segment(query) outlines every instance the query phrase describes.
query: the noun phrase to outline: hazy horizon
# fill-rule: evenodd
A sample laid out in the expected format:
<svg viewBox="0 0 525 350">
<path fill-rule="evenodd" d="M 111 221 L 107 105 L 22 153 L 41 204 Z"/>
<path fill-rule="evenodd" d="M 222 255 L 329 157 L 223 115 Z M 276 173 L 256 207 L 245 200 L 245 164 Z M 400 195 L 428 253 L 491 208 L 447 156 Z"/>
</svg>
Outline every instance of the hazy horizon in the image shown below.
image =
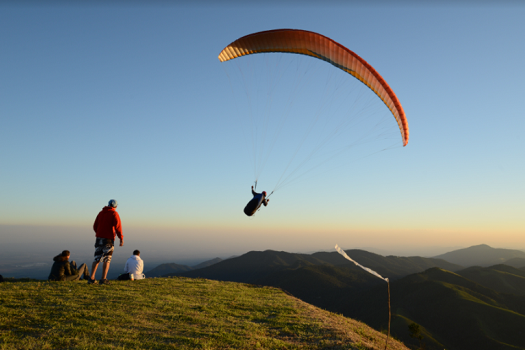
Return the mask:
<svg viewBox="0 0 525 350">
<path fill-rule="evenodd" d="M 333 242 L 328 242 L 326 234 L 318 234 L 316 240 L 309 235 L 310 240 L 290 241 L 280 239 L 276 241 L 274 236 L 264 239 L 262 231 L 260 237 L 246 237 L 241 241 L 241 233 L 225 235 L 219 232 L 214 241 L 207 239 L 209 232 L 186 231 L 186 235 L 191 236 L 191 241 L 181 234 L 185 229 L 176 230 L 160 229 L 150 230 L 148 235 L 144 234 L 147 230 L 136 228 L 131 228 L 124 231 L 124 247 L 119 247 L 117 238 L 109 276 L 114 279 L 122 272 L 125 262 L 135 249 L 140 249 L 146 272 L 163 263 L 174 263 L 190 266 L 194 266 L 202 262 L 216 258 L 225 259 L 242 255 L 251 251 L 259 251 L 272 250 L 293 253 L 312 254 L 318 252 L 333 252 L 336 243 L 346 250 L 359 249 L 382 255 L 434 257 L 448 252 L 481 244 L 487 244 L 493 248 L 515 249 L 525 251 L 522 246 L 521 248 L 492 245 L 482 241 L 472 244 L 453 246 L 417 246 L 387 245 L 378 243 L 374 246 L 365 243 L 353 245 L 342 236 L 332 236 Z M 90 227 L 0 225 L 0 231 L 3 237 L 0 247 L 0 275 L 7 277 L 17 277 L 46 278 L 52 264 L 52 258 L 67 248 L 71 253 L 71 260 L 91 266 L 94 249 L 94 233 Z M 237 241 L 235 245 L 219 244 L 225 239 L 230 242 Z M 202 241 L 196 244 L 197 240 L 200 234 Z M 168 231 L 173 235 L 166 239 Z"/>
<path fill-rule="evenodd" d="M 366 239 L 366 235 L 358 239 L 339 233 L 306 233 L 301 241 L 294 238 L 275 240 L 273 233 L 264 238 L 264 232 L 258 232 L 259 236 L 243 236 L 243 232 L 234 232 L 226 233 L 218 230 L 215 239 L 209 239 L 209 232 L 185 229 L 154 229 L 130 228 L 124 230 L 125 246 L 119 247 L 116 239 L 116 255 L 125 255 L 138 248 L 152 260 L 173 259 L 168 262 L 203 261 L 217 257 L 226 258 L 243 254 L 250 251 L 274 250 L 295 253 L 310 253 L 322 251 L 334 251 L 334 245 L 338 244 L 346 250 L 353 249 L 362 249 L 382 255 L 415 256 L 431 257 L 455 250 L 483 244 L 496 248 L 525 250 L 525 247 L 511 245 L 502 246 L 489 241 L 481 241 L 447 246 L 416 244 L 392 244 L 388 242 L 381 243 Z M 4 235 L 0 249 L 0 263 L 19 255 L 30 256 L 30 255 L 52 257 L 65 249 L 72 251 L 75 255 L 92 256 L 95 235 L 91 227 L 63 226 L 0 225 L 0 230 Z M 217 244 L 224 240 L 236 244 Z M 186 240 L 191 236 L 192 240 Z"/>
</svg>

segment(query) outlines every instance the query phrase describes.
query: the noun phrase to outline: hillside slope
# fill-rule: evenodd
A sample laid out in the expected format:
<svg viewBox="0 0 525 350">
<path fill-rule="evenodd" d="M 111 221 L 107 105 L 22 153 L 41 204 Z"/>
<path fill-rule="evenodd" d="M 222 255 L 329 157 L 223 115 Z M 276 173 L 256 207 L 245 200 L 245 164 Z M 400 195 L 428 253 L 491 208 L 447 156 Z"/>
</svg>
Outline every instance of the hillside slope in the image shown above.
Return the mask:
<svg viewBox="0 0 525 350">
<path fill-rule="evenodd" d="M 422 273 L 411 275 L 391 283 L 392 327 L 392 333 L 407 344 L 413 343 L 408 334 L 407 325 L 413 322 L 421 325 L 425 331 L 425 340 L 428 349 L 440 349 L 455 350 L 466 349 L 489 350 L 525 349 L 525 297 L 511 294 L 502 294 L 482 286 L 457 274 L 437 268 L 432 268 Z M 386 289 L 383 285 L 371 289 L 359 297 L 350 300 L 340 309 L 344 315 L 360 320 L 376 328 L 386 327 L 386 305 L 377 301 L 386 299 Z"/>
<path fill-rule="evenodd" d="M 458 274 L 483 286 L 498 292 L 525 296 L 525 271 L 504 264 L 500 264 L 486 268 L 478 267 L 472 267 L 457 272 Z"/>
<path fill-rule="evenodd" d="M 359 322 L 316 308 L 277 289 L 236 283 L 184 278 L 157 278 L 137 281 L 116 281 L 108 286 L 89 285 L 85 282 L 10 282 L 0 283 L 0 312 L 1 318 L 0 347 L 7 349 L 68 349 L 72 348 L 93 349 L 280 349 L 349 349 L 360 350 L 384 349 L 386 336 Z M 388 349 L 409 350 L 403 344 L 390 339 Z"/>
</svg>

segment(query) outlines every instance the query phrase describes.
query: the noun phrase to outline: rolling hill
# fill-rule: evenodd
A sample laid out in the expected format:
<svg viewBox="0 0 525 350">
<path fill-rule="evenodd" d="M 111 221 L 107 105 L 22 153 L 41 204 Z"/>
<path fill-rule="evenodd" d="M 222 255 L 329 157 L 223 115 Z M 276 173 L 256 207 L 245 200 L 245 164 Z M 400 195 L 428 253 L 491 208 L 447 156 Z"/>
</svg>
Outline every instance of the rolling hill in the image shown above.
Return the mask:
<svg viewBox="0 0 525 350">
<path fill-rule="evenodd" d="M 525 269 L 525 258 L 513 258 L 505 261 L 505 265 L 506 265 L 521 269 Z"/>
<path fill-rule="evenodd" d="M 501 293 L 521 295 L 525 295 L 525 271 L 503 264 L 501 264 L 486 268 L 478 267 L 473 267 L 457 272 L 460 275 L 485 287 Z"/>
<path fill-rule="evenodd" d="M 415 340 L 409 338 L 407 325 L 413 322 L 421 325 L 428 349 L 474 349 L 485 350 L 525 349 L 525 297 L 500 293 L 485 287 L 458 274 L 437 268 L 433 268 L 424 272 L 408 276 L 391 283 L 392 327 L 392 334 L 408 344 L 416 344 Z M 387 324 L 386 286 L 377 286 L 347 301 L 340 309 L 343 315 L 361 320 L 377 329 L 384 329 Z"/>
<path fill-rule="evenodd" d="M 308 266 L 330 265 L 336 268 L 347 267 L 361 274 L 362 270 L 336 252 L 325 252 L 310 254 L 288 253 L 268 250 L 262 252 L 256 251 L 249 252 L 241 256 L 229 259 L 199 270 L 185 272 L 179 274 L 188 277 L 199 277 L 219 280 L 239 282 L 260 284 L 263 279 L 271 279 L 273 274 L 296 270 Z M 454 271 L 464 268 L 440 259 L 416 257 L 407 257 L 383 256 L 361 250 L 347 250 L 347 254 L 364 265 L 373 269 L 384 276 L 393 279 L 400 278 L 412 273 L 421 272 L 431 267 L 439 267 Z"/>
</svg>

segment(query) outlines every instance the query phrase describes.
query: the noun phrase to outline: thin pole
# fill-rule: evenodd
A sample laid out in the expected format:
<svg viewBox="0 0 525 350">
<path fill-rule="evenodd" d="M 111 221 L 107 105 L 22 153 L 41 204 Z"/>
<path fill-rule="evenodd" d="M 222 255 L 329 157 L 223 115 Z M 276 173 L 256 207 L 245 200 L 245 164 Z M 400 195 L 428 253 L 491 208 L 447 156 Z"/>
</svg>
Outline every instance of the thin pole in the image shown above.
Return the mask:
<svg viewBox="0 0 525 350">
<path fill-rule="evenodd" d="M 387 281 L 388 291 L 388 332 L 386 340 L 385 349 L 386 350 L 388 346 L 388 342 L 390 333 L 391 312 L 390 299 L 390 288 L 389 281 Z"/>
</svg>

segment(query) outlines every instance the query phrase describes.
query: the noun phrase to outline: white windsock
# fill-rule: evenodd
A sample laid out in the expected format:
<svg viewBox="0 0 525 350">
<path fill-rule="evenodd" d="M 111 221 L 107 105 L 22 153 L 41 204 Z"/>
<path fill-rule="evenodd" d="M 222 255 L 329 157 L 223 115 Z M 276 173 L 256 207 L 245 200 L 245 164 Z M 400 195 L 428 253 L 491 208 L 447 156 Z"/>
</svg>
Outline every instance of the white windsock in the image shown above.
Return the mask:
<svg viewBox="0 0 525 350">
<path fill-rule="evenodd" d="M 368 268 L 361 265 L 349 257 L 342 248 L 340 248 L 336 243 L 335 248 L 336 250 L 348 260 L 352 262 L 359 267 L 373 275 L 387 282 L 389 282 L 388 278 L 385 278 L 380 275 L 376 272 Z"/>
</svg>

